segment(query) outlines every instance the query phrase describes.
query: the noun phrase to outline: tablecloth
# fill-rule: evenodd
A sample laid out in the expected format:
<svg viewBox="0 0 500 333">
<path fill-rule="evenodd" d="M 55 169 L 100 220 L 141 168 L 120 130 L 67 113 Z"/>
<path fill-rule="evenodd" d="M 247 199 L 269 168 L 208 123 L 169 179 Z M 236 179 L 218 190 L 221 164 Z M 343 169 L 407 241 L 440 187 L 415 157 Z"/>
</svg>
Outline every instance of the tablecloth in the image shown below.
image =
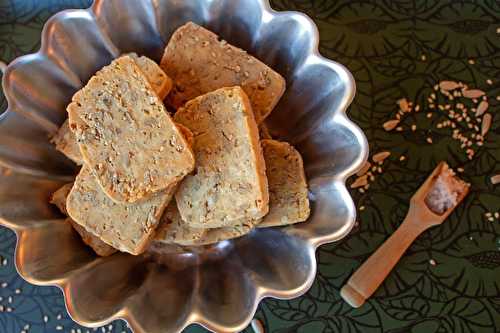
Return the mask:
<svg viewBox="0 0 500 333">
<path fill-rule="evenodd" d="M 268 299 L 262 302 L 256 315 L 263 323 L 267 332 L 422 332 L 500 332 L 500 186 L 492 183 L 491 177 L 500 172 L 500 2 L 493 0 L 478 1 L 436 0 L 383 0 L 371 1 L 349 0 L 274 0 L 271 5 L 278 10 L 299 10 L 311 16 L 318 25 L 321 36 L 320 50 L 322 54 L 347 66 L 356 78 L 357 94 L 348 114 L 366 132 L 370 145 L 372 165 L 367 174 L 353 177 L 349 182 L 358 210 L 358 220 L 352 233 L 342 241 L 318 248 L 317 255 L 319 268 L 314 285 L 306 295 L 291 301 Z M 363 307 L 355 310 L 340 299 L 339 289 L 350 275 L 400 224 L 406 213 L 410 197 L 437 163 L 444 159 L 459 171 L 459 176 L 472 184 L 471 192 L 464 202 L 443 225 L 425 232 L 410 248 L 385 283 Z M 0 332 L 94 332 L 74 323 L 65 310 L 62 294 L 57 288 L 33 286 L 21 279 L 15 269 L 13 259 L 16 237 L 10 230 L 0 228 Z M 0 0 L 0 59 L 7 62 L 19 56 L 39 49 L 40 32 L 45 21 L 54 13 L 67 8 L 89 7 L 90 0 Z M 117 321 L 98 330 L 98 332 L 129 332 L 124 322 Z M 464 88 L 479 95 L 466 97 L 460 93 Z M 6 109 L 5 97 L 0 95 L 1 111 Z M 200 327 L 190 327 L 187 332 L 203 332 Z"/>
</svg>

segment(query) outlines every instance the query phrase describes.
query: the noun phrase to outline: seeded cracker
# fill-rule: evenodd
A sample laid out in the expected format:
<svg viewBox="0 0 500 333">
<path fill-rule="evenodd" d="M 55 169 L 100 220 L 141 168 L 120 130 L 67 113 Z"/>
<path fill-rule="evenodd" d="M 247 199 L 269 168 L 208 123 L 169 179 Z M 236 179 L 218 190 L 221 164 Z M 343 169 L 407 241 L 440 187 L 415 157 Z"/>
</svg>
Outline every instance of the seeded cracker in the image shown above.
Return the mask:
<svg viewBox="0 0 500 333">
<path fill-rule="evenodd" d="M 109 256 L 117 252 L 115 248 L 109 245 L 104 242 L 98 237 L 89 232 L 83 227 L 70 218 L 66 218 L 66 222 L 70 223 L 75 231 L 79 234 L 83 242 L 88 246 L 92 248 L 97 255 L 104 257 Z"/>
<path fill-rule="evenodd" d="M 226 227 L 206 229 L 202 228 L 189 227 L 181 218 L 180 214 L 174 201 L 171 201 L 164 214 L 162 220 L 155 237 L 155 242 L 166 244 L 176 244 L 184 246 L 191 246 L 212 244 L 221 241 L 236 238 L 244 235 L 251 231 L 261 220 L 246 220 L 238 221 L 236 225 Z"/>
<path fill-rule="evenodd" d="M 94 251 L 94 252 L 100 256 L 108 256 L 116 252 L 116 249 L 115 249 L 102 241 L 96 236 L 87 231 L 81 226 L 75 222 L 71 218 L 67 218 L 66 222 L 71 224 L 74 229 L 75 229 L 82 239 L 84 243 L 91 247 Z M 69 193 L 73 185 L 72 183 L 65 185 L 52 194 L 51 203 L 55 205 L 66 215 L 68 215 L 66 208 L 66 200 Z"/>
<path fill-rule="evenodd" d="M 264 161 L 259 141 L 257 128 L 247 96 L 240 87 L 221 89 L 199 97 L 189 102 L 175 114 L 175 121 L 191 129 L 195 138 L 193 149 L 196 159 L 196 168 L 193 175 L 189 175 L 182 181 L 176 194 L 177 205 L 183 220 L 191 227 L 213 228 L 231 225 L 233 221 L 241 219 L 259 219 L 268 212 L 268 192 Z"/>
<path fill-rule="evenodd" d="M 274 140 L 261 140 L 266 166 L 266 173 L 268 178 L 269 194 L 269 212 L 258 226 L 259 227 L 281 226 L 305 221 L 309 217 L 310 211 L 307 186 L 302 159 L 298 151 L 287 143 Z"/>
<path fill-rule="evenodd" d="M 175 203 L 171 202 L 162 219 L 162 223 L 154 240 L 165 243 L 173 243 L 185 246 L 209 244 L 241 236 L 252 230 L 254 226 L 260 227 L 281 226 L 305 221 L 310 213 L 307 187 L 301 155 L 292 146 L 287 143 L 271 140 L 261 140 L 269 185 L 269 213 L 261 220 L 240 220 L 236 226 L 207 229 L 189 227 L 181 218 Z"/>
<path fill-rule="evenodd" d="M 64 154 L 66 157 L 70 159 L 75 163 L 79 165 L 83 164 L 83 161 L 78 144 L 78 143 L 74 134 L 69 127 L 69 121 L 67 118 L 66 120 L 56 133 L 51 139 L 51 142 L 55 145 L 57 150 Z"/>
<path fill-rule="evenodd" d="M 69 122 L 70 121 L 66 120 L 58 131 L 56 135 L 52 139 L 52 143 L 56 144 L 56 149 L 63 153 L 67 157 L 77 164 L 82 166 L 83 162 L 83 159 L 74 133 L 70 130 L 69 126 Z M 186 140 L 191 147 L 193 138 L 192 134 L 188 128 L 179 124 L 175 124 Z"/>
<path fill-rule="evenodd" d="M 203 236 L 206 230 L 202 228 L 191 228 L 182 220 L 176 205 L 175 200 L 172 200 L 165 211 L 164 215 L 163 215 L 155 237 L 155 241 L 159 241 L 165 243 L 173 243 L 181 245 L 191 245 Z"/>
<path fill-rule="evenodd" d="M 257 221 L 248 220 L 247 222 L 233 226 L 224 227 L 212 229 L 207 229 L 205 233 L 198 239 L 194 241 L 192 245 L 206 245 L 216 243 L 225 240 L 233 239 L 244 235 L 250 232 L 255 226 L 259 222 Z"/>
<path fill-rule="evenodd" d="M 190 21 L 175 32 L 167 46 L 160 66 L 174 82 L 173 90 L 166 100 L 175 108 L 179 108 L 191 99 L 223 87 L 241 86 L 250 99 L 257 123 L 261 123 L 275 107 L 285 90 L 285 81 L 282 76 L 257 59 L 249 55 L 245 51 L 235 47 L 222 40 L 214 33 Z"/>
<path fill-rule="evenodd" d="M 63 186 L 53 193 L 50 200 L 50 203 L 56 206 L 64 215 L 68 216 L 68 214 L 66 208 L 66 200 L 68 195 L 71 190 L 73 183 L 68 183 Z"/>
<path fill-rule="evenodd" d="M 140 57 L 132 53 L 133 58 L 150 83 L 157 94 L 162 100 L 169 93 L 172 87 L 172 81 L 161 69 L 154 61 L 144 56 Z M 77 164 L 82 166 L 83 160 L 75 135 L 69 128 L 69 121 L 66 120 L 55 135 L 52 137 L 51 142 L 55 145 L 57 150 L 63 153 L 67 157 Z"/>
<path fill-rule="evenodd" d="M 92 170 L 105 193 L 116 202 L 134 202 L 144 197 L 165 189 L 191 172 L 194 166 L 194 157 L 186 141 L 167 113 L 162 103 L 132 59 L 127 55 L 114 61 L 96 74 L 85 87 L 73 96 L 73 101 L 68 107 L 70 128 L 76 135 L 82 155 L 86 163 Z"/>
<path fill-rule="evenodd" d="M 147 247 L 159 222 L 162 213 L 172 197 L 177 184 L 172 185 L 167 189 L 160 192 L 145 200 L 134 203 L 117 203 L 109 199 L 98 184 L 89 167 L 83 166 L 67 199 L 67 210 L 70 217 L 85 229 L 116 249 L 136 255 L 142 253 Z"/>
<path fill-rule="evenodd" d="M 162 101 L 168 94 L 172 88 L 173 84 L 172 80 L 169 78 L 159 66 L 159 65 L 149 58 L 144 56 L 139 57 L 136 53 L 132 53 L 128 55 L 134 60 L 149 82 L 154 90 Z"/>
</svg>

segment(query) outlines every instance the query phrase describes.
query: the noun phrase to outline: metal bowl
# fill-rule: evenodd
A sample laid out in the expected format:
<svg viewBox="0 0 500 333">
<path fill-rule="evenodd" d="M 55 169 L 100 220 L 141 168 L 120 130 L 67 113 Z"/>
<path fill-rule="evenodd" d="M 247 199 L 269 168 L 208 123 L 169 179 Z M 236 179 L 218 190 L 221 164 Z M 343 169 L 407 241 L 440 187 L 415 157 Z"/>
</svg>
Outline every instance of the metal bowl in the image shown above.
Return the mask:
<svg viewBox="0 0 500 333">
<path fill-rule="evenodd" d="M 306 292 L 314 280 L 316 269 L 315 249 L 322 244 L 339 240 L 349 232 L 355 221 L 355 206 L 345 186 L 345 179 L 359 168 L 366 159 L 368 150 L 365 136 L 345 115 L 356 91 L 352 75 L 341 65 L 318 54 L 318 31 L 310 18 L 298 12 L 274 12 L 266 0 L 96 0 L 91 9 L 63 11 L 51 18 L 44 27 L 40 52 L 18 58 L 6 69 L 3 84 L 9 107 L 0 118 L 0 164 L 15 171 L 0 177 L 0 222 L 15 230 L 18 236 L 16 263 L 19 273 L 28 281 L 37 285 L 57 285 L 63 290 L 68 311 L 74 320 L 86 326 L 98 326 L 118 318 L 124 318 L 137 333 L 176 332 L 195 322 L 211 330 L 222 332 L 242 330 L 249 324 L 260 300 L 265 297 L 294 298 Z M 312 214 L 308 222 L 284 228 L 259 229 L 242 238 L 185 252 L 168 248 L 152 250 L 141 256 L 119 254 L 106 258 L 97 258 L 81 243 L 71 228 L 48 202 L 50 193 L 75 176 L 76 167 L 49 144 L 48 138 L 66 118 L 65 108 L 74 93 L 100 68 L 122 53 L 133 51 L 146 55 L 158 61 L 171 34 L 179 26 L 189 20 L 202 24 L 232 43 L 247 50 L 281 73 L 288 80 L 286 93 L 267 121 L 268 127 L 277 138 L 290 142 L 302 153 L 309 183 Z"/>
</svg>

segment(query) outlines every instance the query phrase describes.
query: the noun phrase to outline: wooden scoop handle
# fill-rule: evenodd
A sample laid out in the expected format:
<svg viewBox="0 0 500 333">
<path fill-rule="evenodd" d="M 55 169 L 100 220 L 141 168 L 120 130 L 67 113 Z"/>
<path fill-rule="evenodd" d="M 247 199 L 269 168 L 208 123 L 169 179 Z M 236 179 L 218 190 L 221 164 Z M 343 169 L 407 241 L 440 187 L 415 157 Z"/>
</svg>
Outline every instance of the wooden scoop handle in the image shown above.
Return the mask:
<svg viewBox="0 0 500 333">
<path fill-rule="evenodd" d="M 343 287 L 340 292 L 343 299 L 355 308 L 360 307 L 373 294 L 386 278 L 410 245 L 429 225 L 423 221 L 418 221 L 409 215 L 402 224 L 357 270 Z"/>
</svg>

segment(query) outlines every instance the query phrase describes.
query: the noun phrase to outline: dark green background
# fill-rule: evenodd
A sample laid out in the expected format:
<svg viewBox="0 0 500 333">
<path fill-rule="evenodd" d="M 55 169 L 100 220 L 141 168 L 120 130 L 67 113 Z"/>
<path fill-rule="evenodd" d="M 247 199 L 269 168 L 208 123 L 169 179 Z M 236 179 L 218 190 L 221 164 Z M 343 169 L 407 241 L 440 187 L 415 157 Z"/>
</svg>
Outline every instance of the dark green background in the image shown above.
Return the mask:
<svg viewBox="0 0 500 333">
<path fill-rule="evenodd" d="M 358 224 L 349 237 L 338 243 L 321 247 L 318 251 L 319 271 L 315 284 L 305 296 L 291 301 L 265 300 L 256 313 L 270 332 L 500 332 L 500 220 L 487 221 L 483 214 L 500 211 L 500 186 L 494 187 L 489 181 L 490 176 L 500 172 L 500 106 L 496 98 L 500 93 L 500 1 L 429 1 L 384 0 L 374 1 L 276 0 L 271 2 L 275 9 L 304 11 L 315 20 L 321 33 L 321 53 L 347 66 L 355 76 L 358 92 L 349 114 L 363 129 L 367 135 L 372 153 L 388 150 L 392 153 L 383 166 L 384 172 L 375 179 L 367 193 L 352 192 L 357 205 L 367 207 L 359 213 Z M 338 291 L 354 269 L 397 228 L 406 213 L 409 198 L 437 162 L 443 159 L 448 160 L 452 167 L 464 167 L 463 178 L 472 184 L 471 194 L 445 224 L 423 234 L 411 247 L 390 277 L 367 304 L 356 311 L 341 300 Z M 0 333 L 20 332 L 26 324 L 30 325 L 28 332 L 69 332 L 73 329 L 86 330 L 73 323 L 65 311 L 61 292 L 55 288 L 32 286 L 22 280 L 16 272 L 13 263 L 15 235 L 7 229 L 0 228 L 0 283 L 7 282 L 0 289 Z M 460 80 L 487 93 L 494 124 L 483 147 L 478 149 L 474 159 L 469 161 L 457 143 L 450 139 L 451 129 L 435 129 L 436 122 L 445 118 L 439 112 L 430 120 L 424 117 L 429 108 L 427 99 L 434 85 L 441 80 Z M 9 62 L 15 57 L 38 50 L 41 26 L 52 14 L 63 9 L 89 6 L 89 0 L 0 0 L 0 59 Z M 404 97 L 419 104 L 424 112 L 406 117 L 401 132 L 385 132 L 382 127 L 383 122 L 393 118 L 398 109 L 395 101 Z M 116 322 L 104 332 L 121 332 L 127 329 L 122 322 Z M 2 111 L 7 106 L 2 94 L 0 100 Z M 412 123 L 418 124 L 416 132 L 409 129 Z M 433 145 L 425 142 L 426 137 L 432 137 Z M 401 155 L 408 157 L 404 162 L 398 161 Z M 190 332 L 203 331 L 193 327 Z M 437 265 L 429 264 L 432 258 Z"/>
</svg>

